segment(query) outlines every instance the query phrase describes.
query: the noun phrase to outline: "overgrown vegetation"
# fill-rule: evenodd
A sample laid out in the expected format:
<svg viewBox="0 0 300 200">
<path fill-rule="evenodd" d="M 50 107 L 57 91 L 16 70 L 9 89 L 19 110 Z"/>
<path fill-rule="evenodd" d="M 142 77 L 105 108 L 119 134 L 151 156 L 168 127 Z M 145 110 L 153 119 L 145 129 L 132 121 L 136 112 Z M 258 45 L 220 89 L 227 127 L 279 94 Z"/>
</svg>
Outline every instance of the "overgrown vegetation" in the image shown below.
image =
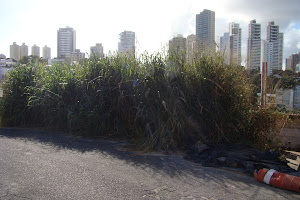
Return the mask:
<svg viewBox="0 0 300 200">
<path fill-rule="evenodd" d="M 18 62 L 19 64 L 23 64 L 36 63 L 40 63 L 45 65 L 47 64 L 47 60 L 41 57 L 34 55 L 35 56 L 31 55 L 29 56 L 23 56 Z"/>
<path fill-rule="evenodd" d="M 84 60 L 78 64 L 67 64 L 59 63 L 52 66 L 47 66 L 41 63 L 33 62 L 18 66 L 15 70 L 11 70 L 3 83 L 4 96 L 1 100 L 1 109 L 0 114 L 2 126 L 35 126 L 67 131 L 73 134 L 89 136 L 114 136 L 123 137 L 136 143 L 143 149 L 155 149 L 170 150 L 178 148 L 184 148 L 193 141 L 201 141 L 212 144 L 231 142 L 246 142 L 266 148 L 272 147 L 274 141 L 267 140 L 269 134 L 275 130 L 277 115 L 270 111 L 259 107 L 253 99 L 253 87 L 248 82 L 245 70 L 241 67 L 225 65 L 221 56 L 210 57 L 203 56 L 193 63 L 187 63 L 182 57 L 174 56 L 164 57 L 160 54 L 150 55 L 145 54 L 138 58 L 130 58 L 119 55 L 111 55 L 100 59 L 92 58 Z"/>
<path fill-rule="evenodd" d="M 295 88 L 296 86 L 300 84 L 299 80 L 300 74 L 295 72 L 291 70 L 287 70 L 283 71 L 284 70 L 278 70 L 274 69 L 272 73 L 267 78 L 267 93 L 276 93 L 276 89 L 281 89 L 279 88 L 288 89 Z M 249 83 L 254 85 L 255 89 L 254 90 L 255 93 L 260 93 L 261 87 L 261 74 L 259 70 L 249 70 L 247 76 L 249 80 Z"/>
</svg>

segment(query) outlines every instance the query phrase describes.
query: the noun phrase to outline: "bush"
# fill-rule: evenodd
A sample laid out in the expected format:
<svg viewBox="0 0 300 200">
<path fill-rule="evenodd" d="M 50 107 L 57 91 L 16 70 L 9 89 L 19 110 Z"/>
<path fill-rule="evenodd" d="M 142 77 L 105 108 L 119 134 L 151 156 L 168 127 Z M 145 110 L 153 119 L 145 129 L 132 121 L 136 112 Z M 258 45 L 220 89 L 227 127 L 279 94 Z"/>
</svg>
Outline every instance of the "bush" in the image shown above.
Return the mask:
<svg viewBox="0 0 300 200">
<path fill-rule="evenodd" d="M 246 73 L 243 68 L 224 64 L 221 56 L 209 57 L 203 56 L 191 64 L 187 62 L 179 56 L 164 57 L 160 54 L 150 55 L 145 54 L 138 58 L 131 58 L 118 55 L 112 55 L 99 59 L 94 57 L 82 61 L 78 64 L 56 64 L 52 66 L 44 66 L 40 64 L 28 64 L 24 66 L 19 66 L 8 74 L 3 82 L 4 96 L 1 101 L 1 108 L 0 115 L 2 126 L 40 126 L 88 136 L 114 136 L 126 138 L 136 143 L 143 149 L 159 149 L 168 150 L 187 147 L 189 141 L 196 141 L 201 140 L 207 143 L 215 144 L 227 142 L 236 142 L 247 141 L 255 144 L 260 142 L 262 138 L 267 137 L 272 128 L 274 114 L 270 112 L 262 112 L 258 106 L 253 104 L 253 87 L 247 82 Z M 261 121 L 265 122 L 263 126 L 258 126 Z"/>
</svg>

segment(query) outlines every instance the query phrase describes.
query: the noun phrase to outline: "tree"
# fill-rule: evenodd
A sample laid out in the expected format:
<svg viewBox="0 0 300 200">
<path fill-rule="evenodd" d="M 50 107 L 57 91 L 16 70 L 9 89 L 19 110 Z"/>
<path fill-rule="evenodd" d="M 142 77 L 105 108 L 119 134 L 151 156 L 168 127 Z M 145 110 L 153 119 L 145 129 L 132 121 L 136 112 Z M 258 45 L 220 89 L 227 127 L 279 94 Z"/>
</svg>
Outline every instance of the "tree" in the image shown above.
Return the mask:
<svg viewBox="0 0 300 200">
<path fill-rule="evenodd" d="M 29 57 L 27 56 L 23 56 L 19 61 L 20 64 L 28 64 L 29 61 Z"/>
<path fill-rule="evenodd" d="M 48 64 L 47 63 L 46 59 L 40 57 L 35 55 L 31 55 L 29 56 L 23 56 L 19 61 L 20 64 L 37 63 L 44 64 Z"/>
</svg>

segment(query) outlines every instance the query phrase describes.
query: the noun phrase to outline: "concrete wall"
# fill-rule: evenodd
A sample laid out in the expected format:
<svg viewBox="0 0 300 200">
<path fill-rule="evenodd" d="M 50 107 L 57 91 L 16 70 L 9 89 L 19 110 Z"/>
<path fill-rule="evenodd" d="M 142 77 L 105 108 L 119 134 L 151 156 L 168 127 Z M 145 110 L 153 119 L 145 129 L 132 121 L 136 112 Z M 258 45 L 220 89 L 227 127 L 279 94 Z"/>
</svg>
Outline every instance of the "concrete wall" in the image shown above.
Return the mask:
<svg viewBox="0 0 300 200">
<path fill-rule="evenodd" d="M 300 85 L 298 85 L 293 89 L 276 89 L 276 106 L 280 108 L 284 108 L 283 107 L 290 111 L 292 111 L 295 109 L 300 109 Z"/>
<path fill-rule="evenodd" d="M 300 116 L 292 115 L 290 115 L 290 119 L 291 119 L 281 130 L 280 134 L 280 138 L 282 141 L 283 147 L 290 148 L 288 149 L 299 151 L 300 149 Z"/>
</svg>

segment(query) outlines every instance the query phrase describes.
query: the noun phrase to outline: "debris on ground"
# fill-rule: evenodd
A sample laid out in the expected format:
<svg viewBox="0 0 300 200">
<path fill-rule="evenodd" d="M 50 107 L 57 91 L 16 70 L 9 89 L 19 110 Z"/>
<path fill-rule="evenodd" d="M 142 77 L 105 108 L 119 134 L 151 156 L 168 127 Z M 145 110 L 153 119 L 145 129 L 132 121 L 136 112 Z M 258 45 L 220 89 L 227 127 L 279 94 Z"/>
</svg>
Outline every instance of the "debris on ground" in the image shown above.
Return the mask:
<svg viewBox="0 0 300 200">
<path fill-rule="evenodd" d="M 185 159 L 198 163 L 208 167 L 216 167 L 233 170 L 244 173 L 248 175 L 253 176 L 254 170 L 264 168 L 271 169 L 292 175 L 300 177 L 299 165 L 300 163 L 300 152 L 286 151 L 282 154 L 275 152 L 271 150 L 263 151 L 247 146 L 243 145 L 231 144 L 215 146 L 211 146 L 204 144 L 200 142 L 197 142 L 186 152 Z"/>
</svg>

